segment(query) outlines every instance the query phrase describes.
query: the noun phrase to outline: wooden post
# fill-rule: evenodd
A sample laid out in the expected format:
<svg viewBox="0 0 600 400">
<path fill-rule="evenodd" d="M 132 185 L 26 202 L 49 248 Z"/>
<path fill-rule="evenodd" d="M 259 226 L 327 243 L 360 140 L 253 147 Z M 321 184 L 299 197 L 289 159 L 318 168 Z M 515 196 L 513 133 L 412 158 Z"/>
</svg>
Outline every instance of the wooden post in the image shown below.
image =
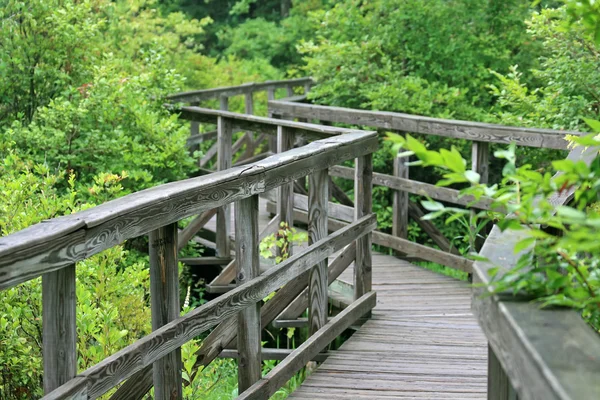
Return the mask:
<svg viewBox="0 0 600 400">
<path fill-rule="evenodd" d="M 276 153 L 277 151 L 277 137 L 273 135 L 269 135 L 268 141 L 269 145 L 269 151 Z M 268 101 L 275 100 L 275 91 L 273 88 L 269 88 L 268 87 L 267 92 Z M 277 116 L 273 115 L 269 108 L 268 113 L 268 117 L 271 118 L 277 118 Z"/>
<path fill-rule="evenodd" d="M 328 188 L 329 178 L 327 169 L 323 169 L 312 174 L 309 178 L 308 230 L 309 234 L 309 244 L 313 244 L 324 238 L 328 235 L 328 196 L 329 192 Z M 309 313 L 308 317 L 309 321 L 309 335 L 312 335 L 327 323 L 328 305 L 328 272 L 327 259 L 325 259 L 310 270 L 308 291 L 309 295 Z"/>
<path fill-rule="evenodd" d="M 71 265 L 58 270 L 42 275 L 42 291 L 43 357 L 44 375 L 43 379 L 44 393 L 48 393 L 75 377 L 77 373 L 77 352 L 76 345 L 77 341 L 76 328 L 76 274 L 75 265 Z"/>
<path fill-rule="evenodd" d="M 228 111 L 228 97 L 223 95 L 219 97 L 219 109 L 222 111 Z"/>
<path fill-rule="evenodd" d="M 372 153 L 355 159 L 355 186 L 354 190 L 355 196 L 355 202 L 354 215 L 355 221 L 372 212 L 372 177 L 373 173 L 372 164 Z M 371 250 L 372 234 L 370 233 L 358 239 L 357 239 L 355 267 L 354 270 L 354 299 L 356 300 L 366 293 L 371 291 L 372 279 L 372 263 Z"/>
<path fill-rule="evenodd" d="M 199 122 L 195 121 L 191 121 L 190 124 L 190 138 L 199 134 L 199 126 L 200 126 Z M 200 144 L 192 146 L 191 146 L 189 150 L 190 151 L 190 155 L 194 155 L 193 154 L 195 150 L 193 149 L 197 149 L 200 150 Z M 199 106 L 199 102 L 194 102 L 189 104 L 192 106 Z M 198 160 L 198 165 L 200 165 L 200 157 Z"/>
<path fill-rule="evenodd" d="M 152 314 L 152 329 L 156 330 L 180 316 L 178 263 L 177 252 L 177 223 L 173 223 L 150 232 L 149 237 L 150 273 L 151 306 Z M 153 375 L 155 400 L 169 400 L 182 399 L 182 380 L 181 373 L 182 369 L 181 356 L 181 351 L 179 348 L 153 363 Z"/>
<path fill-rule="evenodd" d="M 279 188 L 277 210 L 281 222 L 287 223 L 290 227 L 293 226 L 293 181 L 289 181 L 291 182 L 283 184 Z M 286 151 L 292 149 L 294 140 L 294 134 L 289 128 L 278 126 L 277 138 L 278 144 L 277 150 L 279 154 Z M 292 256 L 292 248 L 290 244 L 289 251 L 289 255 Z"/>
<path fill-rule="evenodd" d="M 258 196 L 256 195 L 236 202 L 235 209 L 237 276 L 238 285 L 243 284 L 256 277 L 260 274 L 259 267 L 258 236 Z M 260 303 L 257 303 L 240 312 L 238 316 L 237 340 L 239 356 L 238 365 L 238 389 L 240 394 L 261 379 L 261 334 Z"/>
<path fill-rule="evenodd" d="M 244 159 L 252 157 L 253 155 L 256 143 L 254 141 L 253 133 L 249 131 L 245 135 L 247 136 L 246 145 L 246 149 L 243 156 Z M 253 92 L 249 92 L 245 94 L 245 114 L 252 115 L 253 113 Z"/>
<path fill-rule="evenodd" d="M 304 94 L 307 95 L 310 91 L 311 87 L 311 83 L 305 83 L 304 86 Z"/>
<path fill-rule="evenodd" d="M 233 131 L 231 121 L 223 117 L 218 117 L 218 170 L 221 171 L 231 168 L 232 158 L 232 139 Z M 230 244 L 231 204 L 219 208 L 217 212 L 216 239 L 217 255 L 221 257 L 228 257 L 230 254 Z"/>
<path fill-rule="evenodd" d="M 490 345 L 488 343 L 488 400 L 518 400 L 518 397 L 507 376 L 502 366 Z"/>
<path fill-rule="evenodd" d="M 472 142 L 472 170 L 480 174 L 480 183 L 488 183 L 489 175 L 489 143 L 485 142 Z M 475 210 L 471 210 L 471 222 L 470 226 L 471 232 L 471 251 L 479 251 L 484 241 L 482 238 L 476 238 L 476 223 L 474 220 Z M 483 228 L 480 233 L 485 233 L 486 228 Z"/>
<path fill-rule="evenodd" d="M 291 97 L 294 96 L 294 87 L 291 85 L 289 85 L 286 87 L 287 91 L 287 97 Z"/>
<path fill-rule="evenodd" d="M 406 239 L 408 238 L 408 229 L 409 199 L 408 192 L 404 191 L 395 190 L 393 200 L 393 221 L 392 232 L 394 236 Z M 393 168 L 393 175 L 397 177 L 409 179 L 409 167 L 404 164 L 408 161 L 408 157 L 400 157 L 396 156 L 394 159 Z"/>
</svg>

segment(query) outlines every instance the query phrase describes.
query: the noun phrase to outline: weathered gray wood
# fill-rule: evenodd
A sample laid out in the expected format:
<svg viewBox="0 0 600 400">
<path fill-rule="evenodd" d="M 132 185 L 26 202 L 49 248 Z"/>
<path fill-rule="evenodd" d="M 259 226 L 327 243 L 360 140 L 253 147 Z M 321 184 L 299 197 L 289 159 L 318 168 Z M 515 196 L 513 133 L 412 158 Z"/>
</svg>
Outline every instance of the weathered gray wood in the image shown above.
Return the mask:
<svg viewBox="0 0 600 400">
<path fill-rule="evenodd" d="M 294 180 L 280 186 L 278 192 L 278 208 L 277 213 L 280 219 L 280 223 L 284 223 L 290 226 L 293 226 L 293 219 L 292 215 L 293 211 L 293 200 L 294 196 L 293 191 Z M 282 153 L 289 150 L 293 147 L 294 138 L 293 133 L 290 129 L 282 126 L 278 126 L 278 132 L 277 136 L 278 144 L 277 153 Z M 292 244 L 290 244 L 288 250 L 289 255 L 293 254 Z"/>
<path fill-rule="evenodd" d="M 241 166 L 251 164 L 255 162 L 260 161 L 264 159 L 273 155 L 274 153 L 268 151 L 263 153 L 262 153 L 246 159 L 238 160 L 232 165 L 235 166 Z"/>
<path fill-rule="evenodd" d="M 293 350 L 291 349 L 269 348 L 261 348 L 261 358 L 263 361 L 268 360 L 283 360 L 291 354 Z M 231 358 L 235 359 L 239 358 L 239 354 L 237 349 L 225 349 L 217 356 L 220 358 Z M 325 361 L 328 357 L 328 353 L 319 353 L 313 357 L 311 361 L 321 362 Z"/>
<path fill-rule="evenodd" d="M 222 94 L 218 96 L 219 100 L 219 109 L 222 111 L 228 111 L 229 106 L 228 101 L 229 100 L 227 95 L 226 94 Z"/>
<path fill-rule="evenodd" d="M 204 227 L 213 216 L 217 213 L 217 209 L 212 209 L 206 211 L 197 217 L 193 220 L 179 233 L 178 238 L 178 249 L 182 249 L 197 232 Z"/>
<path fill-rule="evenodd" d="M 229 257 L 224 258 L 220 257 L 201 257 L 197 258 L 179 258 L 179 262 L 188 265 L 192 266 L 215 265 L 227 265 L 231 262 L 231 258 Z"/>
<path fill-rule="evenodd" d="M 488 184 L 489 174 L 489 143 L 485 142 L 472 142 L 472 170 L 476 172 L 480 175 L 480 183 Z M 470 215 L 470 223 L 471 237 L 470 244 L 472 251 L 479 251 L 484 242 L 483 235 L 487 235 L 488 228 L 485 227 L 478 233 L 475 218 L 476 210 L 471 210 Z"/>
<path fill-rule="evenodd" d="M 202 143 L 209 140 L 213 140 L 217 138 L 217 131 L 215 130 L 216 131 L 212 131 L 204 133 L 192 135 L 188 138 L 186 142 L 186 146 L 189 147 Z M 196 122 L 190 122 L 193 124 L 199 124 Z"/>
<path fill-rule="evenodd" d="M 76 262 L 134 237 L 140 236 L 167 224 L 252 195 L 266 192 L 320 169 L 326 168 L 348 159 L 376 150 L 378 146 L 377 139 L 374 132 L 348 133 L 347 134 L 313 142 L 280 155 L 273 156 L 249 166 L 238 167 L 193 179 L 166 184 L 132 194 L 80 212 L 40 223 L 13 234 L 0 238 L 0 290 Z"/>
<path fill-rule="evenodd" d="M 277 128 L 273 123 L 272 119 L 268 118 L 225 111 L 196 107 L 186 107 L 178 108 L 168 107 L 174 112 L 178 113 L 180 119 L 216 124 L 219 117 L 224 117 L 232 120 L 234 130 L 240 130 L 265 133 L 271 135 L 277 135 Z M 356 130 L 297 122 L 290 120 L 280 120 L 280 125 L 290 128 L 294 130 L 298 138 L 304 138 L 308 140 L 317 140 L 350 132 L 356 132 Z"/>
<path fill-rule="evenodd" d="M 179 280 L 177 258 L 177 224 L 173 223 L 151 232 L 149 236 L 150 278 L 150 290 L 152 317 L 152 329 L 155 331 L 179 317 L 180 312 L 179 297 Z M 153 379 L 155 390 L 155 400 L 171 400 L 182 399 L 182 372 L 181 350 L 178 348 L 154 362 L 153 367 Z"/>
<path fill-rule="evenodd" d="M 294 96 L 294 86 L 291 84 L 286 86 L 287 96 L 288 98 Z"/>
<path fill-rule="evenodd" d="M 442 251 L 451 253 L 456 255 L 460 255 L 460 253 L 456 247 L 444 236 L 430 220 L 424 220 L 425 213 L 419 205 L 409 202 L 408 206 L 409 212 L 409 216 L 414 219 L 417 223 L 427 234 Z"/>
<path fill-rule="evenodd" d="M 214 145 L 209 148 L 209 149 L 199 161 L 198 165 L 202 168 L 206 166 L 218 153 L 218 143 L 215 143 Z"/>
<path fill-rule="evenodd" d="M 228 119 L 220 117 L 218 123 L 218 170 L 223 171 L 231 168 L 232 158 L 232 137 L 233 133 L 231 121 Z M 217 220 L 216 235 L 217 255 L 223 257 L 229 256 L 230 252 L 230 241 L 229 237 L 231 230 L 230 224 L 231 218 L 231 206 L 227 204 L 217 209 Z M 221 96 L 221 100 L 226 98 Z"/>
<path fill-rule="evenodd" d="M 235 208 L 236 249 L 237 269 L 237 284 L 242 285 L 260 275 L 259 266 L 258 237 L 258 196 L 256 195 L 237 202 Z M 256 302 L 240 312 L 237 319 L 238 323 L 238 343 L 237 347 L 239 352 L 238 371 L 238 387 L 240 391 L 245 390 L 261 378 L 261 337 L 260 314 L 260 304 Z"/>
<path fill-rule="evenodd" d="M 492 348 L 488 346 L 488 400 L 517 400 L 516 394 L 510 383 L 510 382 Z"/>
<path fill-rule="evenodd" d="M 230 284 L 235 278 L 237 273 L 237 261 L 233 259 L 213 281 L 211 281 L 209 286 L 214 287 L 222 286 Z M 279 216 L 277 215 L 271 219 L 271 220 L 263 230 L 260 234 L 259 238 L 259 242 L 263 240 L 266 237 L 272 234 L 278 230 L 279 224 Z"/>
<path fill-rule="evenodd" d="M 328 282 L 333 282 L 338 278 L 355 259 L 356 251 L 356 243 L 354 242 L 348 246 L 332 261 L 328 268 Z M 278 320 L 283 319 L 291 320 L 296 318 L 306 311 L 308 306 L 308 289 L 304 289 L 300 295 L 293 300 L 277 318 Z"/>
<path fill-rule="evenodd" d="M 408 192 L 395 190 L 393 200 L 393 210 L 392 233 L 393 235 L 404 239 L 408 239 L 408 227 L 409 203 Z M 407 157 L 401 157 L 395 156 L 393 163 L 393 176 L 405 179 L 409 179 L 409 167 L 404 164 L 408 161 Z"/>
<path fill-rule="evenodd" d="M 482 198 L 476 202 L 472 196 L 461 196 L 460 191 L 408 179 L 401 178 L 379 173 L 373 173 L 373 184 L 388 187 L 392 189 L 406 192 L 456 204 L 486 210 L 491 210 L 492 199 L 486 198 Z M 352 168 L 339 166 L 334 166 L 330 168 L 329 175 L 354 180 L 354 172 Z"/>
<path fill-rule="evenodd" d="M 309 176 L 309 203 L 308 211 L 309 223 L 308 227 L 309 243 L 313 244 L 324 238 L 328 235 L 328 228 L 327 224 L 328 216 L 328 181 L 329 183 L 328 171 L 325 169 L 316 172 Z M 308 291 L 309 295 L 308 303 L 309 333 L 311 335 L 318 331 L 321 327 L 327 323 L 328 307 L 328 300 L 327 289 L 328 285 L 327 266 L 327 260 L 325 259 L 310 270 Z"/>
<path fill-rule="evenodd" d="M 354 203 L 347 195 L 338 185 L 334 183 L 332 179 L 330 177 L 329 185 L 333 197 L 340 202 L 340 204 L 353 208 L 354 207 Z"/>
<path fill-rule="evenodd" d="M 42 278 L 42 287 L 43 359 L 44 369 L 43 384 L 45 393 L 49 393 L 75 377 L 77 370 L 77 361 L 76 306 L 76 278 L 75 265 L 71 265 L 58 270 L 44 274 Z"/>
<path fill-rule="evenodd" d="M 464 121 L 440 119 L 408 114 L 389 112 L 358 110 L 346 108 L 322 106 L 309 104 L 295 103 L 283 100 L 269 102 L 269 108 L 274 113 L 299 118 L 303 117 L 362 126 L 368 126 L 403 132 L 408 132 L 435 135 L 475 141 L 508 144 L 514 142 L 518 145 L 525 146 L 567 150 L 567 142 L 564 138 L 566 134 L 581 135 L 581 132 L 572 132 L 544 129 L 534 129 Z"/>
<path fill-rule="evenodd" d="M 310 269 L 314 265 L 347 245 L 352 241 L 363 236 L 374 229 L 376 224 L 376 217 L 371 214 L 318 242 L 299 254 L 295 255 L 270 269 L 259 277 L 199 307 L 185 315 L 155 331 L 89 369 L 79 374 L 78 378 L 84 378 L 88 388 L 88 395 L 91 400 L 96 398 L 139 371 L 163 357 L 206 330 L 236 315 L 240 311 L 261 300 L 267 295 Z M 56 393 L 52 392 L 43 398 L 46 400 L 57 399 Z"/>
<path fill-rule="evenodd" d="M 262 379 L 238 397 L 238 400 L 255 399 L 267 399 L 272 395 L 281 387 L 300 369 L 328 344 L 359 318 L 370 311 L 376 305 L 376 296 L 375 292 L 370 292 L 365 294 L 358 299 L 350 306 L 344 310 L 290 354 L 290 356 L 285 359 L 274 368 Z"/>
<path fill-rule="evenodd" d="M 499 275 L 504 274 L 515 266 L 521 254 L 514 254 L 514 245 L 528 236 L 526 230 L 501 232 L 495 225 L 479 253 L 489 261 L 479 261 L 474 264 L 474 281 L 477 285 L 473 292 L 473 310 L 494 352 L 520 399 L 559 399 L 600 398 L 600 381 L 597 373 L 600 369 L 600 343 L 595 332 L 582 320 L 577 312 L 565 309 L 540 309 L 538 305 L 504 293 L 492 296 L 484 296 L 488 289 L 485 285 L 490 282 L 489 269 L 499 267 Z M 569 159 L 582 161 L 589 165 L 597 156 L 597 149 L 576 148 L 569 155 Z M 559 205 L 569 201 L 570 193 L 558 193 L 552 200 L 552 204 Z"/>
<path fill-rule="evenodd" d="M 191 121 L 190 124 L 190 137 L 187 142 L 186 144 L 187 146 L 191 146 L 194 144 L 201 143 L 199 142 L 191 141 L 192 138 L 199 136 L 199 123 L 195 121 Z M 193 106 L 199 106 L 199 103 L 196 102 L 189 105 Z"/>
<path fill-rule="evenodd" d="M 213 99 L 217 98 L 222 95 L 225 96 L 230 97 L 251 92 L 274 90 L 278 88 L 285 88 L 290 85 L 299 86 L 303 86 L 308 82 L 312 82 L 312 78 L 299 78 L 295 79 L 274 81 L 269 81 L 258 83 L 249 83 L 241 85 L 228 87 L 224 87 L 184 92 L 168 96 L 167 99 L 175 103 L 190 103 Z"/>
<path fill-rule="evenodd" d="M 392 235 L 383 233 L 375 230 L 372 234 L 372 243 L 395 250 L 404 254 L 404 258 L 429 261 L 469 273 L 472 272 L 473 261 L 457 255 L 452 254 L 404 239 L 398 238 Z M 294 209 L 294 220 L 304 223 L 308 223 L 308 216 L 306 211 Z M 345 226 L 345 222 L 329 219 L 328 224 L 329 231 L 335 231 Z M 274 210 L 275 204 L 268 202 L 267 207 L 268 212 Z"/>
<path fill-rule="evenodd" d="M 354 188 L 355 198 L 355 221 L 366 215 L 370 214 L 372 210 L 372 176 L 373 172 L 372 161 L 372 154 L 368 154 L 355 159 L 355 184 Z M 369 234 L 357 240 L 355 265 L 354 272 L 354 298 L 358 299 L 371 290 L 372 272 L 371 242 L 372 236 Z"/>
</svg>

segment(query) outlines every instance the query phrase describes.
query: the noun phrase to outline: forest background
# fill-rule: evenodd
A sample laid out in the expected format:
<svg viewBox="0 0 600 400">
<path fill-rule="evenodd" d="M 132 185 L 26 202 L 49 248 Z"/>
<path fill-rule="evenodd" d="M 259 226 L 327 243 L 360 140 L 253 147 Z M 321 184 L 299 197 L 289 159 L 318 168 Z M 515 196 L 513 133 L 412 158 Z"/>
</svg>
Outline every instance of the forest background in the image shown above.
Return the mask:
<svg viewBox="0 0 600 400">
<path fill-rule="evenodd" d="M 311 75 L 317 82 L 309 97 L 314 103 L 531 127 L 587 131 L 586 118 L 597 120 L 600 109 L 600 28 L 598 6 L 586 1 L 460 0 L 263 0 L 26 0 L 0 0 L 0 188 L 0 235 L 6 235 L 45 219 L 77 211 L 132 192 L 194 175 L 197 168 L 185 146 L 190 127 L 162 107 L 166 95 L 181 91 Z M 77 268 L 77 321 L 79 369 L 89 367 L 150 331 L 146 242 L 134 240 L 80 263 Z M 36 398 L 42 394 L 41 329 L 41 283 L 36 280 L 0 293 L 0 399 Z M 235 362 L 220 360 L 198 375 L 193 372 L 194 352 L 201 343 L 201 337 L 183 347 L 186 398 L 230 398 L 236 391 Z M 391 194 L 387 188 L 375 187 L 374 206 L 381 231 L 391 229 Z M 530 163 L 542 171 L 566 153 L 521 149 L 516 153 L 520 163 Z M 460 225 L 435 222 L 462 252 L 468 252 L 468 241 Z M 376 172 L 392 172 L 391 143 L 383 141 L 373 161 Z M 456 140 L 428 139 L 431 150 L 455 145 L 468 160 L 470 152 L 467 143 Z M 416 168 L 410 178 L 435 183 L 440 175 Z M 491 164 L 490 181 L 500 181 L 504 162 L 498 159 Z M 409 227 L 410 239 L 431 245 L 415 223 Z M 198 288 L 182 266 L 182 288 Z M 266 98 L 258 97 L 256 112 L 266 114 Z M 187 255 L 201 254 L 203 248 L 190 246 L 182 251 Z M 193 307 L 204 300 L 197 294 L 186 307 Z M 242 111 L 242 103 L 231 102 L 232 111 Z"/>
</svg>

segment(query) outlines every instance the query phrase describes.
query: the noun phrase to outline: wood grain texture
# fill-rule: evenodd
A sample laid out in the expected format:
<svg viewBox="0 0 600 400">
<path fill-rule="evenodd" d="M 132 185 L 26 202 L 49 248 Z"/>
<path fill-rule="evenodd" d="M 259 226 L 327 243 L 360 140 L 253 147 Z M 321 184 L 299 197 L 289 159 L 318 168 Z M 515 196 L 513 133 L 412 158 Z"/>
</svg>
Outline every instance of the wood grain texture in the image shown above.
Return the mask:
<svg viewBox="0 0 600 400">
<path fill-rule="evenodd" d="M 154 332 L 180 316 L 179 294 L 179 281 L 177 253 L 177 224 L 173 223 L 151 232 L 149 236 L 150 282 L 150 293 L 152 317 L 152 328 Z M 153 378 L 156 400 L 173 400 L 182 399 L 182 372 L 181 349 L 178 348 L 153 363 Z"/>
<path fill-rule="evenodd" d="M 267 399 L 283 386 L 295 373 L 303 367 L 319 352 L 346 329 L 355 321 L 370 311 L 376 305 L 376 296 L 375 292 L 370 292 L 365 294 L 355 301 L 352 305 L 348 307 L 326 324 L 316 333 L 309 338 L 286 358 L 274 368 L 262 379 L 246 391 L 240 394 L 238 400 L 255 399 Z"/>
<path fill-rule="evenodd" d="M 221 116 L 218 121 L 218 170 L 223 171 L 232 167 L 232 139 L 233 133 L 231 121 Z M 216 239 L 217 251 L 217 255 L 223 257 L 229 256 L 231 247 L 229 236 L 231 231 L 230 220 L 231 222 L 231 208 L 228 203 L 217 210 L 217 235 Z"/>
<path fill-rule="evenodd" d="M 293 200 L 294 196 L 293 191 L 294 180 L 280 186 L 278 190 L 278 197 L 277 206 L 278 204 L 277 214 L 280 220 L 280 223 L 284 223 L 291 227 L 293 224 L 293 219 L 292 215 L 293 209 Z M 294 138 L 293 132 L 289 129 L 282 126 L 278 126 L 277 141 L 277 152 L 282 153 L 293 148 Z M 289 255 L 293 254 L 293 248 L 291 243 L 288 250 Z M 280 249 L 278 248 L 278 255 L 280 255 Z"/>
<path fill-rule="evenodd" d="M 522 146 L 567 150 L 567 142 L 564 138 L 566 134 L 581 135 L 581 132 L 573 132 L 515 127 L 465 121 L 440 119 L 393 112 L 371 111 L 297 103 L 281 100 L 269 101 L 269 109 L 274 113 L 299 118 L 311 118 L 327 121 L 380 128 L 402 132 L 418 133 L 484 142 L 507 144 L 513 143 Z"/>
<path fill-rule="evenodd" d="M 328 265 L 328 282 L 333 282 L 338 278 L 355 259 L 356 251 L 356 243 L 354 242 L 347 247 Z M 290 320 L 295 319 L 307 310 L 308 306 L 308 289 L 304 289 L 300 295 L 293 300 L 277 318 L 277 320 Z"/>
<path fill-rule="evenodd" d="M 76 277 L 75 264 L 59 270 L 44 274 L 42 278 L 42 317 L 43 327 L 42 338 L 43 362 L 44 370 L 43 381 L 44 393 L 49 393 L 75 377 L 77 370 L 77 352 L 76 347 L 77 343 L 76 322 Z"/>
<path fill-rule="evenodd" d="M 78 378 L 85 379 L 89 398 L 93 400 L 124 380 L 173 351 L 202 332 L 236 315 L 242 310 L 256 303 L 275 290 L 309 270 L 314 265 L 375 228 L 377 218 L 373 215 L 369 215 L 309 247 L 305 251 L 290 258 L 272 268 L 259 277 L 203 305 L 171 322 L 111 356 L 89 369 L 79 374 Z M 44 397 L 45 400 L 58 399 L 57 392 L 53 392 Z"/>
<path fill-rule="evenodd" d="M 218 209 L 212 209 L 206 211 L 197 217 L 193 220 L 179 233 L 178 238 L 178 249 L 181 249 L 187 245 L 187 244 L 197 232 L 205 226 L 208 221 L 216 215 Z"/>
<path fill-rule="evenodd" d="M 236 251 L 237 267 L 237 284 L 242 285 L 260 275 L 259 264 L 258 237 L 258 196 L 256 195 L 237 202 L 235 206 Z M 261 337 L 260 314 L 260 303 L 257 302 L 241 311 L 237 318 L 237 347 L 239 352 L 238 369 L 238 387 L 240 391 L 246 390 L 261 378 Z"/>
<path fill-rule="evenodd" d="M 511 385 L 508 377 L 502 367 L 492 348 L 488 346 L 488 400 L 517 400 L 517 395 Z"/>
<path fill-rule="evenodd" d="M 167 99 L 173 102 L 190 103 L 218 98 L 221 96 L 225 96 L 229 97 L 249 93 L 260 91 L 273 91 L 279 88 L 286 88 L 291 85 L 294 86 L 302 86 L 313 81 L 310 77 L 286 80 L 270 81 L 255 83 L 248 83 L 241 85 L 200 90 L 179 93 L 168 96 Z"/>
<path fill-rule="evenodd" d="M 291 349 L 269 348 L 261 348 L 261 358 L 263 361 L 268 360 L 283 360 L 291 354 L 293 350 Z M 217 356 L 220 358 L 230 358 L 237 359 L 239 358 L 239 354 L 237 349 L 225 349 Z M 312 358 L 312 361 L 322 362 L 326 360 L 328 355 L 327 353 L 319 353 Z"/>
<path fill-rule="evenodd" d="M 486 210 L 491 210 L 492 199 L 483 198 L 477 201 L 471 196 L 461 196 L 460 191 L 452 189 L 437 186 L 421 182 L 379 173 L 373 173 L 373 184 L 388 187 L 395 190 L 404 191 L 410 193 L 456 204 Z M 354 172 L 352 168 L 339 166 L 330 167 L 329 175 L 354 180 Z"/>
<path fill-rule="evenodd" d="M 393 235 L 404 239 L 408 239 L 408 227 L 409 205 L 408 192 L 405 191 L 395 190 L 393 200 L 393 210 L 392 233 Z M 393 161 L 393 176 L 409 180 L 409 168 L 405 163 L 409 161 L 407 157 L 400 157 L 396 156 Z"/>
<path fill-rule="evenodd" d="M 329 183 L 328 171 L 325 169 L 316 172 L 309 176 L 308 232 L 309 238 L 309 244 L 313 244 L 324 238 L 328 235 L 328 229 L 327 225 L 328 215 L 328 181 Z M 318 331 L 321 327 L 327 323 L 328 307 L 328 296 L 327 289 L 328 285 L 327 266 L 327 260 L 324 260 L 310 269 L 308 290 L 309 296 L 308 300 L 309 336 Z"/>
<path fill-rule="evenodd" d="M 355 199 L 355 220 L 371 213 L 372 207 L 372 178 L 373 170 L 371 153 L 355 159 L 355 183 L 354 187 Z M 364 237 L 357 240 L 355 265 L 354 274 L 354 299 L 358 299 L 371 290 L 372 272 L 371 245 L 372 235 L 365 235 Z"/>
</svg>

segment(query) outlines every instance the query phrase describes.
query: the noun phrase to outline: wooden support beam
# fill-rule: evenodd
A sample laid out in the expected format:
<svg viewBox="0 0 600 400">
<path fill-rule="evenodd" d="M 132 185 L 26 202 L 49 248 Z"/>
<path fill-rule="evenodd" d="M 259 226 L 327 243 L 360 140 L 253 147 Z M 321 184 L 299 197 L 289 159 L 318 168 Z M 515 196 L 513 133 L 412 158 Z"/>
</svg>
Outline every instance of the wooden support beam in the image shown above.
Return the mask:
<svg viewBox="0 0 600 400">
<path fill-rule="evenodd" d="M 179 282 L 177 258 L 177 223 L 173 223 L 153 231 L 149 235 L 150 275 L 150 281 L 152 320 L 152 328 L 154 332 L 180 316 L 179 291 Z M 177 348 L 153 363 L 153 378 L 156 400 L 173 400 L 182 399 L 182 373 L 181 348 Z"/>
<path fill-rule="evenodd" d="M 293 181 L 284 184 L 279 187 L 278 200 L 278 206 L 277 213 L 280 218 L 280 222 L 288 224 L 290 227 L 293 226 Z M 278 144 L 277 153 L 282 153 L 293 148 L 294 138 L 293 131 L 283 126 L 278 126 L 277 137 Z M 289 255 L 294 254 L 291 244 L 288 250 Z"/>
<path fill-rule="evenodd" d="M 199 257 L 197 258 L 179 258 L 179 262 L 191 266 L 217 265 L 226 265 L 230 263 L 232 259 L 229 257 Z"/>
<path fill-rule="evenodd" d="M 405 191 L 395 190 L 393 200 L 393 212 L 392 233 L 393 235 L 404 239 L 408 239 L 408 221 L 409 203 L 408 192 Z M 401 157 L 395 156 L 393 162 L 393 176 L 409 180 L 409 168 L 406 164 L 408 157 Z"/>
<path fill-rule="evenodd" d="M 330 176 L 329 181 L 329 185 L 332 196 L 343 205 L 346 206 L 354 208 L 354 203 L 340 187 L 336 184 L 333 181 Z"/>
<path fill-rule="evenodd" d="M 456 247 L 444 236 L 430 220 L 424 220 L 425 213 L 419 205 L 409 201 L 408 207 L 409 211 L 409 215 L 427 234 L 442 251 L 451 253 L 456 255 L 460 255 L 460 253 Z"/>
<path fill-rule="evenodd" d="M 218 152 L 218 143 L 215 143 L 204 155 L 199 161 L 199 165 L 202 169 L 203 168 L 209 163 Z"/>
<path fill-rule="evenodd" d="M 369 313 L 376 303 L 376 296 L 375 292 L 369 292 L 362 296 L 345 309 L 295 350 L 284 360 L 280 363 L 258 382 L 239 396 L 237 400 L 257 400 L 268 399 L 280 388 L 299 370 L 334 339 L 338 336 L 353 323 L 362 316 Z"/>
<path fill-rule="evenodd" d="M 236 202 L 235 213 L 237 276 L 237 284 L 242 285 L 260 275 L 259 266 L 258 237 L 258 194 Z M 250 387 L 261 378 L 261 336 L 260 313 L 260 303 L 257 302 L 241 311 L 238 315 L 237 333 L 238 341 L 237 347 L 240 355 L 238 363 L 238 385 L 239 391 L 243 391 Z"/>
<path fill-rule="evenodd" d="M 485 142 L 478 142 L 474 141 L 472 144 L 472 170 L 476 172 L 480 175 L 480 183 L 488 184 L 489 174 L 489 143 Z M 475 210 L 471 210 L 470 226 L 471 234 L 471 241 L 470 243 L 472 251 L 479 251 L 481 248 L 485 240 L 483 236 L 489 232 L 489 228 L 483 227 L 478 233 L 477 228 L 478 221 L 474 219 L 476 213 Z"/>
<path fill-rule="evenodd" d="M 348 246 L 332 261 L 328 268 L 328 283 L 335 281 L 348 266 L 354 261 L 356 254 L 356 243 L 354 242 Z M 288 320 L 295 319 L 301 315 L 308 308 L 308 289 L 304 289 L 299 296 L 295 298 L 277 318 L 277 320 Z"/>
<path fill-rule="evenodd" d="M 328 215 L 328 184 L 329 180 L 327 168 L 313 173 L 309 178 L 309 204 L 308 211 L 309 223 L 308 227 L 309 239 L 309 244 L 313 244 L 324 238 L 328 235 L 328 229 L 327 225 Z M 328 307 L 328 296 L 327 289 L 328 285 L 327 276 L 327 260 L 325 259 L 315 266 L 310 270 L 308 290 L 309 294 L 309 336 L 318 331 L 321 327 L 327 323 Z"/>
<path fill-rule="evenodd" d="M 206 211 L 197 217 L 193 220 L 179 233 L 178 238 L 178 249 L 182 249 L 192 238 L 192 237 L 209 222 L 217 212 L 217 209 L 212 209 Z"/>
<path fill-rule="evenodd" d="M 290 355 L 293 351 L 293 349 L 266 348 L 265 348 L 261 348 L 261 357 L 262 361 L 271 360 L 283 360 Z M 239 358 L 239 354 L 237 349 L 225 349 L 217 356 L 220 358 L 231 358 L 235 359 Z M 319 353 L 312 358 L 312 361 L 321 362 L 325 361 L 329 355 L 328 353 L 322 353 Z"/>
<path fill-rule="evenodd" d="M 221 171 L 231 168 L 232 158 L 232 128 L 231 121 L 226 118 L 219 117 L 218 122 L 218 170 Z M 231 222 L 231 204 L 226 204 L 218 209 L 217 214 L 216 235 L 217 255 L 223 257 L 229 256 L 230 252 L 230 240 L 229 238 L 231 230 L 230 224 Z"/>
<path fill-rule="evenodd" d="M 372 154 L 368 154 L 356 159 L 355 164 L 355 187 L 354 191 L 355 195 L 355 221 L 366 215 L 370 214 L 372 210 L 372 176 L 373 172 L 372 165 Z M 354 272 L 354 298 L 357 299 L 361 297 L 366 293 L 371 291 L 372 273 L 371 234 L 368 234 L 357 240 L 355 265 Z"/>
<path fill-rule="evenodd" d="M 518 397 L 514 389 L 510 383 L 509 379 L 492 348 L 488 344 L 488 400 L 518 400 Z"/>
<path fill-rule="evenodd" d="M 44 393 L 49 393 L 75 377 L 77 370 L 77 360 L 76 307 L 76 276 L 75 265 L 71 265 L 42 275 L 42 319 L 43 329 L 42 338 L 44 375 L 43 380 Z"/>
<path fill-rule="evenodd" d="M 217 138 L 217 131 L 215 130 L 213 131 L 207 132 L 193 135 L 188 138 L 186 142 L 186 146 L 189 147 L 202 143 L 209 140 L 213 140 Z"/>
</svg>

